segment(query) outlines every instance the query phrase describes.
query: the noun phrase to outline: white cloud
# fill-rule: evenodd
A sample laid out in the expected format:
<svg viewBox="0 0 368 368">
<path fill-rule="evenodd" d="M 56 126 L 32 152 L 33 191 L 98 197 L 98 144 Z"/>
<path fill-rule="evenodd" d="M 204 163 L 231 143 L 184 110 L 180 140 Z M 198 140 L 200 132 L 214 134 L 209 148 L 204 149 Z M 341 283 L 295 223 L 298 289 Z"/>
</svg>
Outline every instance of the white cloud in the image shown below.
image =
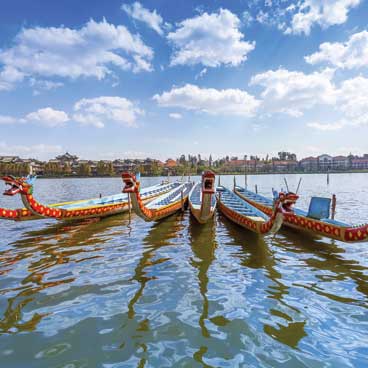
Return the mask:
<svg viewBox="0 0 368 368">
<path fill-rule="evenodd" d="M 17 123 L 17 119 L 11 116 L 4 115 L 0 115 L 0 125 L 16 124 Z"/>
<path fill-rule="evenodd" d="M 346 127 L 357 127 L 365 125 L 368 125 L 368 79 L 361 76 L 356 77 L 342 82 L 339 88 L 336 89 L 336 101 L 335 110 L 341 114 L 341 118 L 333 123 L 308 123 L 309 127 L 321 130 L 337 130 Z"/>
<path fill-rule="evenodd" d="M 182 114 L 178 113 L 170 113 L 169 116 L 170 118 L 175 119 L 177 120 L 182 119 Z"/>
<path fill-rule="evenodd" d="M 139 115 L 144 115 L 144 111 L 140 109 L 131 101 L 125 98 L 114 96 L 102 96 L 97 98 L 87 99 L 83 99 L 77 102 L 74 106 L 75 114 L 73 115 L 73 119 L 83 125 L 91 125 L 102 129 L 107 121 L 112 121 L 127 126 L 136 126 L 136 121 Z"/>
<path fill-rule="evenodd" d="M 338 95 L 338 108 L 344 115 L 349 122 L 349 124 L 355 126 L 364 125 L 368 124 L 368 79 L 361 76 L 359 76 L 352 79 L 347 80 L 342 83 L 337 93 Z"/>
<path fill-rule="evenodd" d="M 208 14 L 204 13 L 195 17 L 187 19 L 179 23 L 178 27 L 174 32 L 170 32 L 167 37 L 173 44 L 175 51 L 171 59 L 171 65 L 189 65 L 202 64 L 209 67 L 217 67 L 223 64 L 232 66 L 236 66 L 247 60 L 247 54 L 255 48 L 255 42 L 248 42 L 243 40 L 244 36 L 239 30 L 240 21 L 237 16 L 226 9 L 222 9 L 217 13 Z"/>
<path fill-rule="evenodd" d="M 0 91 L 5 90 L 5 91 L 10 90 L 11 90 L 16 82 L 19 82 L 23 80 L 24 76 L 24 74 L 13 67 L 9 65 L 5 65 L 1 71 L 0 72 Z M 1 58 L 1 48 L 0 50 L 0 56 Z M 0 58 L 0 63 L 1 63 L 1 59 Z"/>
<path fill-rule="evenodd" d="M 309 64 L 327 63 L 340 68 L 350 69 L 362 67 L 368 67 L 368 31 L 361 31 L 363 32 L 356 33 L 351 36 L 347 42 L 343 43 L 330 43 L 328 42 L 320 44 L 319 51 L 311 55 L 305 57 L 305 59 Z"/>
<path fill-rule="evenodd" d="M 244 25 L 246 26 L 250 26 L 254 20 L 254 19 L 250 12 L 248 11 L 244 11 L 242 15 L 242 20 Z"/>
<path fill-rule="evenodd" d="M 37 95 L 41 93 L 41 91 L 48 91 L 62 87 L 64 84 L 60 82 L 56 82 L 48 80 L 39 80 L 34 78 L 30 78 L 29 83 L 29 84 L 34 90 L 32 94 Z"/>
<path fill-rule="evenodd" d="M 293 15 L 290 27 L 286 31 L 286 33 L 301 34 L 309 35 L 312 27 L 314 24 L 318 24 L 323 28 L 327 28 L 331 26 L 345 23 L 347 19 L 349 11 L 360 3 L 360 0 L 303 0 L 298 3 L 297 10 Z"/>
<path fill-rule="evenodd" d="M 58 77 L 75 79 L 81 77 L 93 77 L 101 79 L 112 73 L 110 66 L 125 70 L 132 70 L 133 72 L 150 71 L 152 67 L 150 62 L 153 56 L 153 50 L 145 45 L 138 35 L 132 35 L 124 25 L 116 26 L 105 21 L 97 22 L 90 20 L 85 26 L 79 29 L 72 29 L 64 27 L 53 27 L 45 28 L 39 27 L 24 29 L 15 37 L 13 46 L 9 48 L 0 50 L 0 65 L 2 64 L 0 71 L 0 90 L 10 90 L 16 82 L 22 81 L 26 77 L 43 78 Z"/>
<path fill-rule="evenodd" d="M 151 11 L 145 8 L 138 2 L 134 2 L 132 5 L 127 4 L 123 4 L 122 9 L 130 16 L 134 19 L 142 22 L 146 24 L 160 35 L 162 36 L 164 32 L 162 28 L 164 24 L 163 25 L 163 20 L 161 16 L 155 10 Z"/>
<path fill-rule="evenodd" d="M 69 119 L 68 115 L 63 111 L 55 110 L 53 108 L 47 107 L 48 108 L 43 108 L 29 114 L 24 118 L 22 122 L 36 122 L 49 127 L 55 127 L 60 126 L 65 124 Z"/>
<path fill-rule="evenodd" d="M 275 71 L 271 70 L 254 76 L 251 79 L 250 85 L 258 85 L 264 88 L 261 94 L 263 101 L 263 107 L 266 112 L 277 112 L 286 113 L 292 116 L 297 117 L 302 115 L 304 110 L 309 109 L 319 104 L 330 105 L 334 105 L 336 98 L 336 92 L 333 84 L 331 81 L 333 74 L 331 70 L 326 70 L 322 72 L 315 72 L 311 74 L 305 74 L 301 72 L 293 71 L 289 71 L 285 69 L 279 69 Z"/>
<path fill-rule="evenodd" d="M 162 93 L 161 95 L 156 94 L 153 98 L 160 106 L 169 107 L 179 107 L 188 110 L 199 111 L 214 115 L 224 114 L 222 115 L 235 115 L 248 117 L 254 115 L 260 103 L 259 101 L 245 91 L 238 89 L 231 89 L 219 90 L 212 88 L 201 88 L 194 85 L 188 84 L 183 87 L 178 88 L 174 88 L 167 92 Z"/>
<path fill-rule="evenodd" d="M 9 145 L 8 143 L 0 141 L 0 155 L 17 155 L 21 156 L 24 155 L 28 155 L 34 158 L 37 157 L 41 157 L 48 156 L 48 154 L 55 154 L 63 152 L 62 146 L 58 145 L 51 145 L 42 143 L 34 145 Z"/>
<path fill-rule="evenodd" d="M 343 121 L 338 121 L 334 123 L 322 123 L 316 122 L 308 123 L 307 126 L 314 129 L 322 131 L 333 131 L 338 130 L 344 127 L 347 124 Z"/>
<path fill-rule="evenodd" d="M 208 70 L 207 68 L 203 68 L 199 73 L 195 75 L 195 80 L 197 80 L 201 78 L 206 74 L 207 74 Z"/>
<path fill-rule="evenodd" d="M 264 12 L 261 10 L 260 10 L 256 17 L 256 19 L 259 23 L 264 24 L 268 24 L 270 22 L 269 15 L 268 13 Z"/>
</svg>

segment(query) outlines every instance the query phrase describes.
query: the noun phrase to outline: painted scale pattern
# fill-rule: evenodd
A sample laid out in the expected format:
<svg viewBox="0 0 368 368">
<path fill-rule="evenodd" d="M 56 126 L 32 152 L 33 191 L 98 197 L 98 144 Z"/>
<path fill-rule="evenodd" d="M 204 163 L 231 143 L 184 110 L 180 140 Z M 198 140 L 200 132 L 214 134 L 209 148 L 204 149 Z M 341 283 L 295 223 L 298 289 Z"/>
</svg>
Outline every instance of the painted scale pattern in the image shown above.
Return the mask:
<svg viewBox="0 0 368 368">
<path fill-rule="evenodd" d="M 298 215 L 294 213 L 284 214 L 284 224 L 294 228 L 300 229 L 338 240 L 349 242 L 355 242 L 366 241 L 368 238 L 368 224 L 346 227 L 324 222 Z M 240 192 L 236 191 L 236 194 L 269 216 L 273 211 L 272 207 L 262 204 L 247 197 Z"/>
<path fill-rule="evenodd" d="M 0 219 L 5 219 L 17 221 L 25 220 L 29 220 L 33 218 L 38 218 L 31 211 L 25 208 L 19 209 L 12 209 L 0 208 Z"/>
</svg>

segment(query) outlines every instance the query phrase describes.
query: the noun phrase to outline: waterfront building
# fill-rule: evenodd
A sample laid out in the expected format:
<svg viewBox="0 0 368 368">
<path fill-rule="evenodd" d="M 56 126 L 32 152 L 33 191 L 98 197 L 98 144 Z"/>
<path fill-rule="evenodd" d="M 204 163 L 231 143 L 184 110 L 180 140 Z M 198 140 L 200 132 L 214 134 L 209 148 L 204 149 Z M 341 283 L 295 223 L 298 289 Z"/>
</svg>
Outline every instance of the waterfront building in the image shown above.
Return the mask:
<svg viewBox="0 0 368 368">
<path fill-rule="evenodd" d="M 348 157 L 339 155 L 341 156 L 337 156 L 333 157 L 332 164 L 332 168 L 335 170 L 344 170 L 349 169 L 350 165 L 350 161 Z"/>
<path fill-rule="evenodd" d="M 368 159 L 367 155 L 363 155 L 365 156 L 360 158 L 355 158 L 351 159 L 351 168 L 355 170 L 368 170 Z"/>
<path fill-rule="evenodd" d="M 310 172 L 317 171 L 318 169 L 318 159 L 314 157 L 310 156 L 299 161 L 299 166 L 302 171 L 306 172 Z"/>
<path fill-rule="evenodd" d="M 327 154 L 324 154 L 317 157 L 318 159 L 318 167 L 319 171 L 327 171 L 333 168 L 333 157 Z"/>
</svg>

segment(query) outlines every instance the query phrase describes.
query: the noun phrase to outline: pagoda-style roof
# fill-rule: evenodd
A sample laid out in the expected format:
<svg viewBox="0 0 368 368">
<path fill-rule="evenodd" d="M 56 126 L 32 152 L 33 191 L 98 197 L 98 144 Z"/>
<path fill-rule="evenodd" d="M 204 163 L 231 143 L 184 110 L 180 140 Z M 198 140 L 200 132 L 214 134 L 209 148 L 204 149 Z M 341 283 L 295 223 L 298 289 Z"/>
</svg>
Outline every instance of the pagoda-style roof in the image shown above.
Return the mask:
<svg viewBox="0 0 368 368">
<path fill-rule="evenodd" d="M 57 156 L 56 159 L 63 161 L 72 160 L 78 160 L 78 156 L 70 154 L 71 153 L 67 152 L 65 154 Z"/>
</svg>

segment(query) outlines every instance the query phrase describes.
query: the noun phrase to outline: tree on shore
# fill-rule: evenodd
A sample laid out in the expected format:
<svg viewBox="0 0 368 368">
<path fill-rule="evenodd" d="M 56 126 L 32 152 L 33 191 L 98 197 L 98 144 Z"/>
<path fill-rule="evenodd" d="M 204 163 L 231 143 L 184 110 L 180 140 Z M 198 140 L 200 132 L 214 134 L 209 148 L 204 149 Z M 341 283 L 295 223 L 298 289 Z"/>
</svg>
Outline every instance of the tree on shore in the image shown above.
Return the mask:
<svg viewBox="0 0 368 368">
<path fill-rule="evenodd" d="M 78 174 L 81 176 L 90 176 L 91 174 L 91 169 L 90 165 L 86 163 L 83 163 L 79 165 L 78 170 Z"/>
</svg>

